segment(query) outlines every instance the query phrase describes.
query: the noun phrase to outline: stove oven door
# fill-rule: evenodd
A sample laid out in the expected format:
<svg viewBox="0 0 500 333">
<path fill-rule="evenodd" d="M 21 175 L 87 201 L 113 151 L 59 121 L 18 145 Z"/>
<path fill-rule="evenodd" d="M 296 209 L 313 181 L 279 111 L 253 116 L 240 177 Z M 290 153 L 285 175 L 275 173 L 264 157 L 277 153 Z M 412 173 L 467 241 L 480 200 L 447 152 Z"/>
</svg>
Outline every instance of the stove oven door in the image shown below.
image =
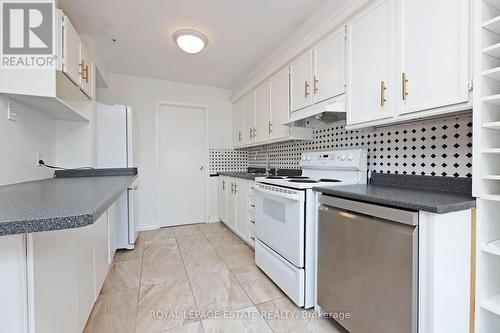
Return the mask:
<svg viewBox="0 0 500 333">
<path fill-rule="evenodd" d="M 299 190 L 295 190 L 277 186 L 257 183 L 255 188 L 256 192 L 255 203 L 256 215 L 255 232 L 257 239 L 271 249 L 298 268 L 304 268 L 305 220 L 305 191 Z"/>
</svg>

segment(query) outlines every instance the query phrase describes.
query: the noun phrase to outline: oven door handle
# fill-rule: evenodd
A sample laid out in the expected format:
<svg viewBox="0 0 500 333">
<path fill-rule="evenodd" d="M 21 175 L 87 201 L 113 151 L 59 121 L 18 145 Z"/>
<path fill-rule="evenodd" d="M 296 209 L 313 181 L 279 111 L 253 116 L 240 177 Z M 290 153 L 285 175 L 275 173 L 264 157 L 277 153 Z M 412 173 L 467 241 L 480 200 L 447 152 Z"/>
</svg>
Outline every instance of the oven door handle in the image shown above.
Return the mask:
<svg viewBox="0 0 500 333">
<path fill-rule="evenodd" d="M 255 187 L 255 191 L 258 192 L 265 194 L 294 201 L 304 202 L 304 195 L 303 191 L 298 191 L 290 190 L 285 188 L 277 187 L 270 187 L 278 190 L 271 190 L 263 187 L 259 184 L 258 183 Z"/>
</svg>

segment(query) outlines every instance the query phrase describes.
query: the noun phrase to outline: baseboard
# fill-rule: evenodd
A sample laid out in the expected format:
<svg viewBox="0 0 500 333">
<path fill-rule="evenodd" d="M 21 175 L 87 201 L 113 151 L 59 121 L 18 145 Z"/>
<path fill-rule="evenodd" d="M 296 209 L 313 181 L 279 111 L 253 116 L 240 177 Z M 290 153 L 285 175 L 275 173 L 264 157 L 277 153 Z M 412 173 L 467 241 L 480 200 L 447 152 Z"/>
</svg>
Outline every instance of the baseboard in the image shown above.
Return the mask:
<svg viewBox="0 0 500 333">
<path fill-rule="evenodd" d="M 143 225 L 138 225 L 136 226 L 136 230 L 140 232 L 143 231 L 156 230 L 160 228 L 160 226 L 156 224 L 141 224 Z"/>
<path fill-rule="evenodd" d="M 214 223 L 221 222 L 220 218 L 218 217 L 209 217 L 208 222 L 209 223 Z"/>
</svg>

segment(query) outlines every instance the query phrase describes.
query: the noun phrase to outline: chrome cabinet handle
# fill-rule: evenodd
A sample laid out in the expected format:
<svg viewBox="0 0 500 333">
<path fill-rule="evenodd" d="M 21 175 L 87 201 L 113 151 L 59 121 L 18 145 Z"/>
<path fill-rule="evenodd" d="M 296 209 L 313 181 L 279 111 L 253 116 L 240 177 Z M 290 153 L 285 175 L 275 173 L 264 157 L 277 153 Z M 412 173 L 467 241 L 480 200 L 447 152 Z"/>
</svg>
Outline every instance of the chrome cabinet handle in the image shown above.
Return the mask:
<svg viewBox="0 0 500 333">
<path fill-rule="evenodd" d="M 308 91 L 309 85 L 306 79 L 304 87 L 304 95 L 306 99 L 309 95 L 309 92 Z"/>
<path fill-rule="evenodd" d="M 313 93 L 316 94 L 319 89 L 317 86 L 317 85 L 319 82 L 319 80 L 315 77 L 317 76 L 314 76 L 313 89 Z"/>
</svg>

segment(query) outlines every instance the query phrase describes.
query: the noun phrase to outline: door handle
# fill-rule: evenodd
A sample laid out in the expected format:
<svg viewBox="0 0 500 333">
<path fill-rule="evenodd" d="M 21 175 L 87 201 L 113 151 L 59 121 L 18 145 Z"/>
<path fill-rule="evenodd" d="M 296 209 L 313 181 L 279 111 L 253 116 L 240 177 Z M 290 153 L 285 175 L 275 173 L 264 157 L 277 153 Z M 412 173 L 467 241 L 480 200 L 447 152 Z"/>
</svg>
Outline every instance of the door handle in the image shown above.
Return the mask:
<svg viewBox="0 0 500 333">
<path fill-rule="evenodd" d="M 203 171 L 204 170 L 204 166 L 201 166 L 200 169 L 200 171 Z"/>
<path fill-rule="evenodd" d="M 314 76 L 313 89 L 314 94 L 316 94 L 319 89 L 317 86 L 317 85 L 319 82 L 319 81 L 316 76 Z"/>
<path fill-rule="evenodd" d="M 380 106 L 383 107 L 384 107 L 385 103 L 387 100 L 385 97 L 385 93 L 387 89 L 387 87 L 385 85 L 385 81 L 381 81 L 380 86 Z"/>
<path fill-rule="evenodd" d="M 222 182 L 223 187 L 222 185 L 222 189 L 225 190 L 225 184 L 226 184 L 224 180 Z"/>
<path fill-rule="evenodd" d="M 273 132 L 272 127 L 272 123 L 270 120 L 268 124 L 268 129 L 269 135 L 272 134 L 272 130 Z"/>
<path fill-rule="evenodd" d="M 304 94 L 305 98 L 307 98 L 309 94 L 308 90 L 309 86 L 308 81 L 307 83 L 307 79 L 305 82 L 304 89 Z"/>
<path fill-rule="evenodd" d="M 405 101 L 407 100 L 408 93 L 407 88 L 408 80 L 406 76 L 406 73 L 402 73 L 402 100 Z"/>
</svg>

